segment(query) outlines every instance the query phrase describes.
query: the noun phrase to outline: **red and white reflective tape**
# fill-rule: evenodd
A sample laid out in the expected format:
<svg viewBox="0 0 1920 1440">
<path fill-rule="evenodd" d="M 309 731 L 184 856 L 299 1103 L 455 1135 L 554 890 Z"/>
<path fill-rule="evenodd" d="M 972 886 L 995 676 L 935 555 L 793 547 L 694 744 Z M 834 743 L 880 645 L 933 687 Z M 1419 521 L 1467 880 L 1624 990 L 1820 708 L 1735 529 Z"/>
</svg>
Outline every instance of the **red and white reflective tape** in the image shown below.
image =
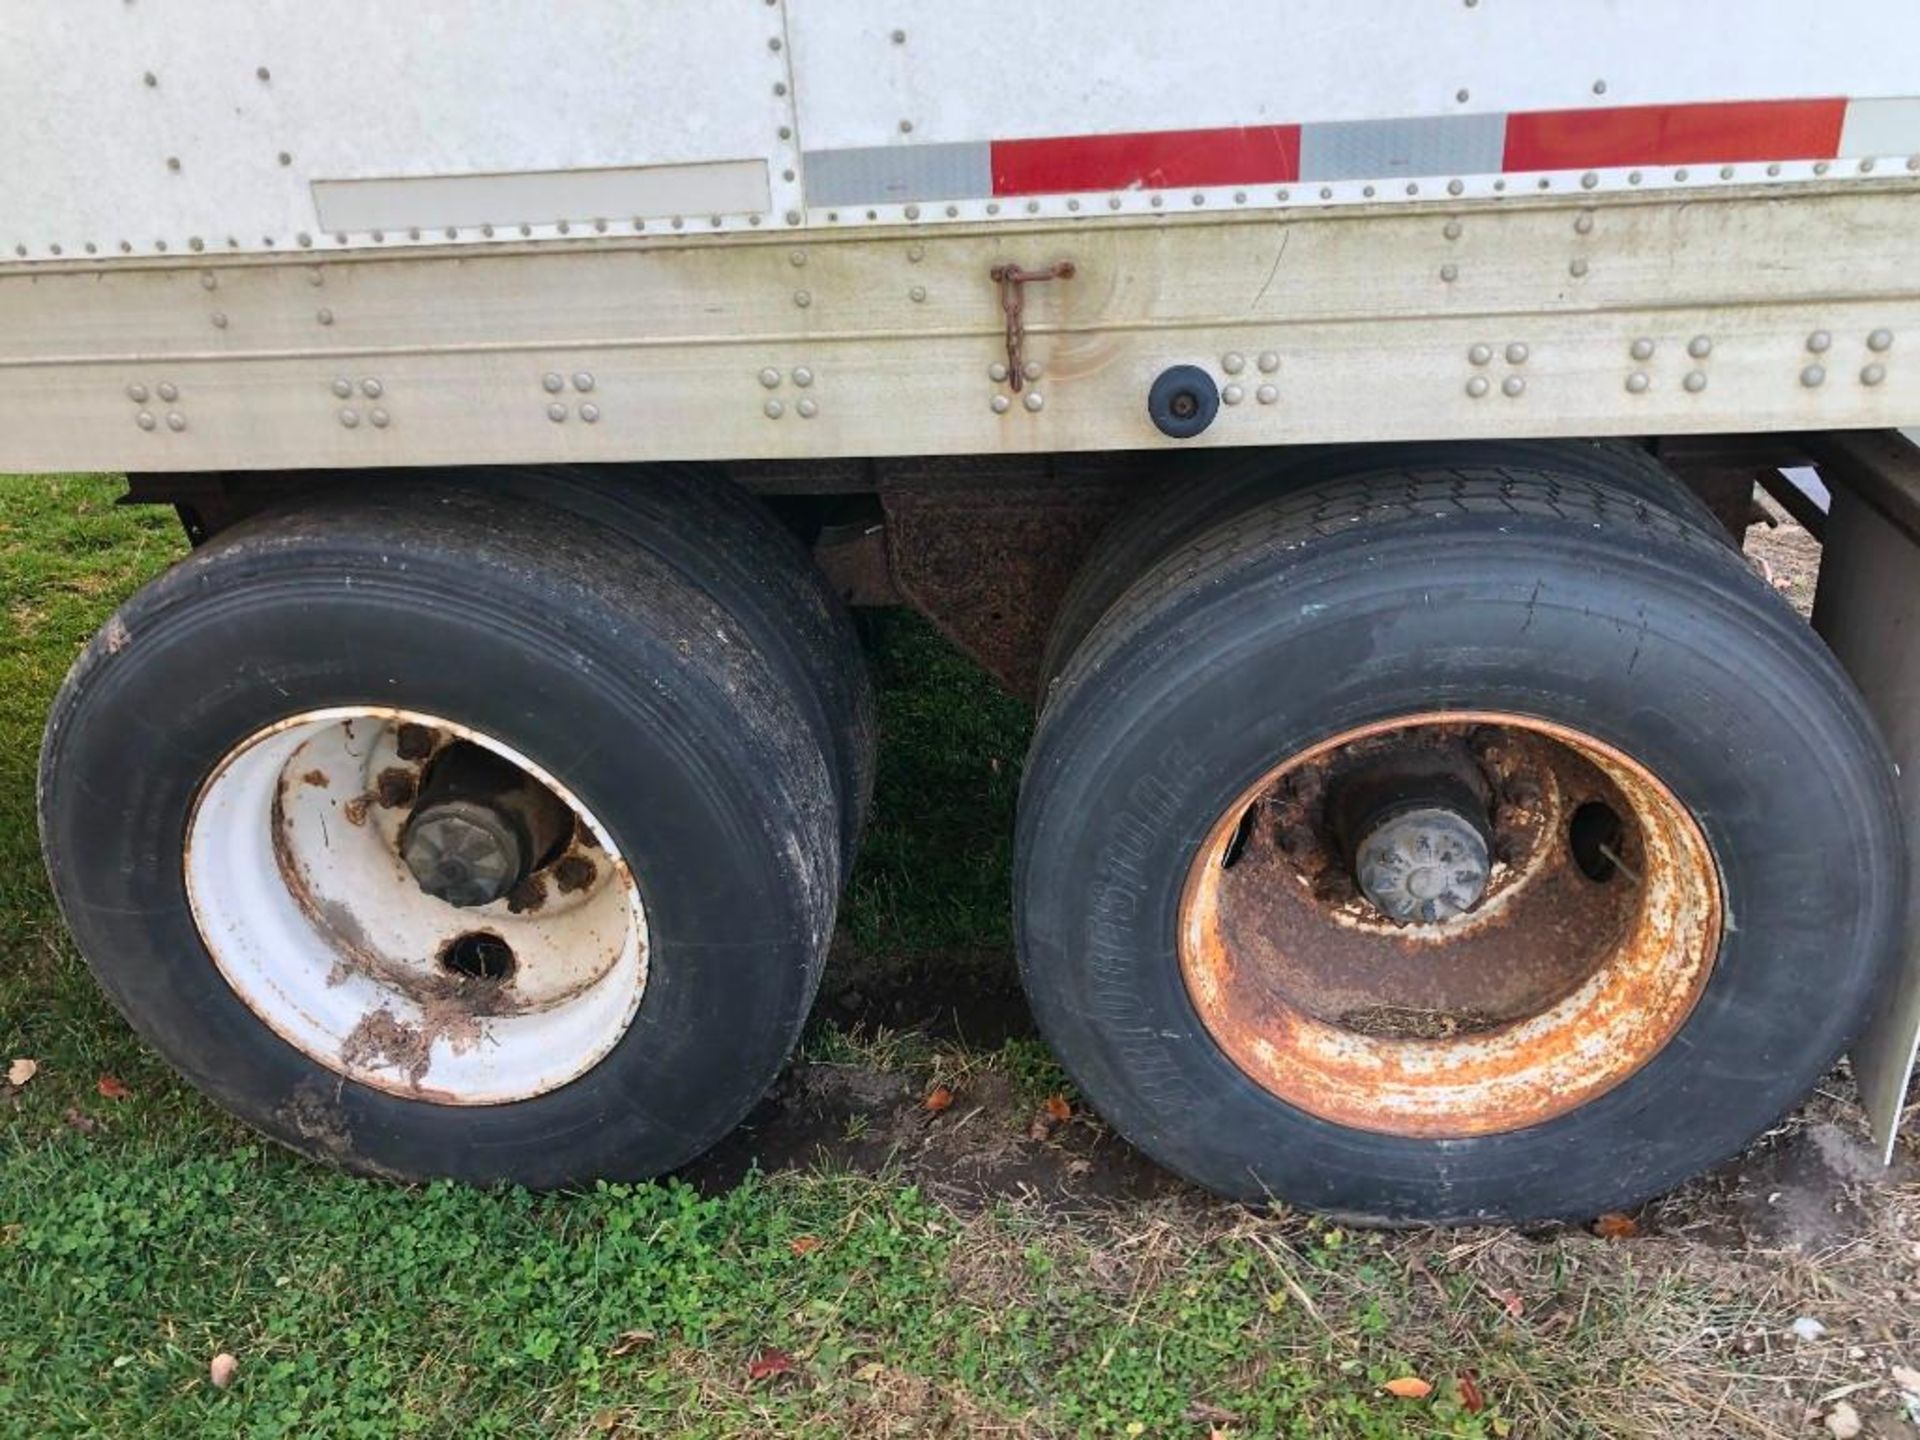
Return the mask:
<svg viewBox="0 0 1920 1440">
<path fill-rule="evenodd" d="M 1029 138 L 814 151 L 805 154 L 807 199 L 816 207 L 1196 188 L 1435 178 L 1654 167 L 1800 162 L 1920 154 L 1920 100 L 1816 98 L 1643 106 Z"/>
</svg>

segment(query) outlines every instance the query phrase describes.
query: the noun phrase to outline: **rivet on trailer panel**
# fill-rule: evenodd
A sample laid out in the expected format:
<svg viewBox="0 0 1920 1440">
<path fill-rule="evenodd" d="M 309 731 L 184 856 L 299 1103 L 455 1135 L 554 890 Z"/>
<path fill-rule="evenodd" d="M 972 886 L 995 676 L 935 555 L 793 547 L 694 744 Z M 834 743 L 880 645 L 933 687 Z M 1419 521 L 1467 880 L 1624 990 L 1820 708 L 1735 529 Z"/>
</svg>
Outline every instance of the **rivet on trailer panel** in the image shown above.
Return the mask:
<svg viewBox="0 0 1920 1440">
<path fill-rule="evenodd" d="M 1809 364 L 1802 370 L 1800 378 L 1803 386 L 1807 388 L 1817 388 L 1823 384 L 1826 378 L 1826 372 L 1823 366 L 1816 364 Z"/>
<path fill-rule="evenodd" d="M 1261 405 L 1272 405 L 1278 401 L 1279 393 L 1276 387 L 1271 384 L 1266 384 L 1259 387 L 1256 393 L 1256 398 Z"/>
<path fill-rule="evenodd" d="M 1646 393 L 1650 387 L 1650 380 L 1648 375 L 1640 370 L 1628 374 L 1625 387 L 1629 393 L 1636 395 Z"/>
<path fill-rule="evenodd" d="M 1713 343 L 1710 337 L 1703 335 L 1697 335 L 1690 342 L 1688 346 L 1688 354 L 1697 359 L 1706 359 L 1712 354 Z"/>
<path fill-rule="evenodd" d="M 813 418 L 818 412 L 817 402 L 809 398 L 799 400 L 795 410 L 802 418 L 807 419 Z"/>
<path fill-rule="evenodd" d="M 591 403 L 584 403 L 579 408 L 579 415 L 583 422 L 589 424 L 597 424 L 601 414 L 599 407 Z"/>
<path fill-rule="evenodd" d="M 782 375 L 778 369 L 771 367 L 766 367 L 759 372 L 759 380 L 762 386 L 768 389 L 777 388 L 782 382 Z"/>
<path fill-rule="evenodd" d="M 565 421 L 568 416 L 568 410 L 564 404 L 555 403 L 548 406 L 546 412 L 550 421 L 557 424 Z"/>
<path fill-rule="evenodd" d="M 1491 363 L 1493 356 L 1492 347 L 1483 343 L 1472 345 L 1468 353 L 1469 362 L 1476 366 L 1485 366 Z"/>
<path fill-rule="evenodd" d="M 1866 366 L 1861 373 L 1861 383 L 1868 387 L 1876 387 L 1883 383 L 1886 377 L 1886 367 L 1876 361 Z"/>
<path fill-rule="evenodd" d="M 1830 332 L 1823 330 L 1816 330 L 1809 335 L 1805 346 L 1809 352 L 1817 354 L 1825 353 L 1831 347 L 1831 337 Z"/>
<path fill-rule="evenodd" d="M 995 414 L 1004 414 L 1011 408 L 1011 400 L 1004 394 L 994 394 L 990 400 L 990 407 Z"/>
<path fill-rule="evenodd" d="M 1459 273 L 1458 266 L 1452 263 L 1447 263 L 1440 268 L 1439 277 L 1443 283 L 1452 283 L 1458 280 Z"/>
<path fill-rule="evenodd" d="M 1029 390 L 1023 398 L 1023 405 L 1030 412 L 1037 413 L 1043 409 L 1045 404 L 1044 398 L 1039 392 Z"/>
<path fill-rule="evenodd" d="M 1869 335 L 1867 343 L 1870 350 L 1876 353 L 1883 353 L 1891 349 L 1894 341 L 1893 333 L 1890 329 L 1877 328 Z"/>
<path fill-rule="evenodd" d="M 1698 394 L 1706 389 L 1708 384 L 1708 378 L 1705 372 L 1698 370 L 1693 370 L 1687 375 L 1683 383 L 1686 390 L 1690 393 Z"/>
<path fill-rule="evenodd" d="M 814 379 L 814 374 L 809 368 L 802 366 L 794 369 L 792 373 L 793 383 L 803 388 L 811 386 Z"/>
<path fill-rule="evenodd" d="M 764 414 L 770 419 L 778 420 L 784 414 L 785 406 L 779 399 L 768 399 L 763 407 Z"/>
<path fill-rule="evenodd" d="M 1517 398 L 1525 394 L 1526 382 L 1522 377 L 1516 375 L 1507 377 L 1502 386 L 1503 393 L 1510 398 Z"/>
<path fill-rule="evenodd" d="M 1634 340 L 1630 348 L 1630 353 L 1633 359 L 1643 361 L 1651 359 L 1655 352 L 1655 345 L 1653 339 L 1642 337 Z"/>
<path fill-rule="evenodd" d="M 382 408 L 374 408 L 369 415 L 369 421 L 377 429 L 386 429 L 391 421 L 390 413 Z"/>
</svg>

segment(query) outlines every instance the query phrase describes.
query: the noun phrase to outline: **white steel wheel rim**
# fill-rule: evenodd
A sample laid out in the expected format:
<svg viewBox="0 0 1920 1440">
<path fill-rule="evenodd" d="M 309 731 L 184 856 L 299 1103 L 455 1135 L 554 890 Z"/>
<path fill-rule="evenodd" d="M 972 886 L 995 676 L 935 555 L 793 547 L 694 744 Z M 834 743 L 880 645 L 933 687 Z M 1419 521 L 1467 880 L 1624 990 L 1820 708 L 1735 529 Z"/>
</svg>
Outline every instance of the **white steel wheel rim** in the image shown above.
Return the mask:
<svg viewBox="0 0 1920 1440">
<path fill-rule="evenodd" d="M 647 981 L 647 921 L 638 886 L 604 826 L 554 777 L 499 740 L 431 715 L 386 707 L 342 707 L 296 715 L 252 735 L 223 758 L 200 789 L 188 827 L 184 872 L 193 917 L 212 960 L 236 995 L 270 1029 L 309 1058 L 357 1083 L 406 1097 L 445 1105 L 490 1105 L 528 1099 L 560 1088 L 594 1068 L 628 1032 Z M 564 852 L 534 875 L 542 885 L 484 905 L 459 908 L 423 891 L 399 851 L 408 805 L 393 801 L 406 787 L 389 781 L 404 761 L 399 741 L 403 725 L 426 727 L 441 745 L 462 739 L 493 752 L 539 781 L 571 809 L 578 825 Z M 447 956 L 470 953 L 476 935 L 505 943 L 512 973 L 486 979 L 451 968 Z M 568 886 L 562 890 L 554 875 L 566 860 Z"/>
</svg>

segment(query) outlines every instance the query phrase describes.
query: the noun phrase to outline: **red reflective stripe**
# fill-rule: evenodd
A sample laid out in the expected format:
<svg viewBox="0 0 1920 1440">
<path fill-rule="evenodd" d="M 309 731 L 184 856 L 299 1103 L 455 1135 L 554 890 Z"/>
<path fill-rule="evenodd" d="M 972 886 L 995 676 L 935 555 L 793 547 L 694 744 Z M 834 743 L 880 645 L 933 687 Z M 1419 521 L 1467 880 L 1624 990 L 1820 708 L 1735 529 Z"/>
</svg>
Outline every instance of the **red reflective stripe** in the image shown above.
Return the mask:
<svg viewBox="0 0 1920 1440">
<path fill-rule="evenodd" d="M 1298 180 L 1302 129 L 1297 124 L 1199 130 L 998 141 L 991 143 L 992 192 L 998 196 L 1259 183 L 1288 183 Z"/>
<path fill-rule="evenodd" d="M 1518 113 L 1508 116 L 1504 169 L 1514 171 L 1833 158 L 1837 155 L 1847 106 L 1844 98 L 1769 102 L 1731 102 Z"/>
</svg>

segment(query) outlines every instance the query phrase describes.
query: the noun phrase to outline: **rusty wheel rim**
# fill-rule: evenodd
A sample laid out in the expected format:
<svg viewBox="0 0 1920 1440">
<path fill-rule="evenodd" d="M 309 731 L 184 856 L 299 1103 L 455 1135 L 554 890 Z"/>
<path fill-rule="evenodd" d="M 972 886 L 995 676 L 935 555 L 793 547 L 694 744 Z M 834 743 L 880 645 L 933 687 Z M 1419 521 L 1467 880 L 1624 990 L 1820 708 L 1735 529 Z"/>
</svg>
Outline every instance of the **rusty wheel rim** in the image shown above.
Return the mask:
<svg viewBox="0 0 1920 1440">
<path fill-rule="evenodd" d="M 1346 730 L 1282 761 L 1242 794 L 1214 824 L 1186 876 L 1179 916 L 1179 958 L 1187 991 L 1206 1028 L 1237 1068 L 1278 1099 L 1336 1125 L 1412 1138 L 1466 1138 L 1514 1131 L 1564 1115 L 1617 1087 L 1659 1054 L 1692 1014 L 1717 958 L 1723 911 L 1719 873 L 1698 823 L 1662 781 L 1625 753 L 1571 727 L 1514 713 L 1430 712 Z M 1351 795 L 1375 793 L 1382 766 L 1448 775 L 1483 799 L 1490 878 L 1473 906 L 1456 915 L 1395 921 L 1354 877 L 1354 851 Z"/>
</svg>

